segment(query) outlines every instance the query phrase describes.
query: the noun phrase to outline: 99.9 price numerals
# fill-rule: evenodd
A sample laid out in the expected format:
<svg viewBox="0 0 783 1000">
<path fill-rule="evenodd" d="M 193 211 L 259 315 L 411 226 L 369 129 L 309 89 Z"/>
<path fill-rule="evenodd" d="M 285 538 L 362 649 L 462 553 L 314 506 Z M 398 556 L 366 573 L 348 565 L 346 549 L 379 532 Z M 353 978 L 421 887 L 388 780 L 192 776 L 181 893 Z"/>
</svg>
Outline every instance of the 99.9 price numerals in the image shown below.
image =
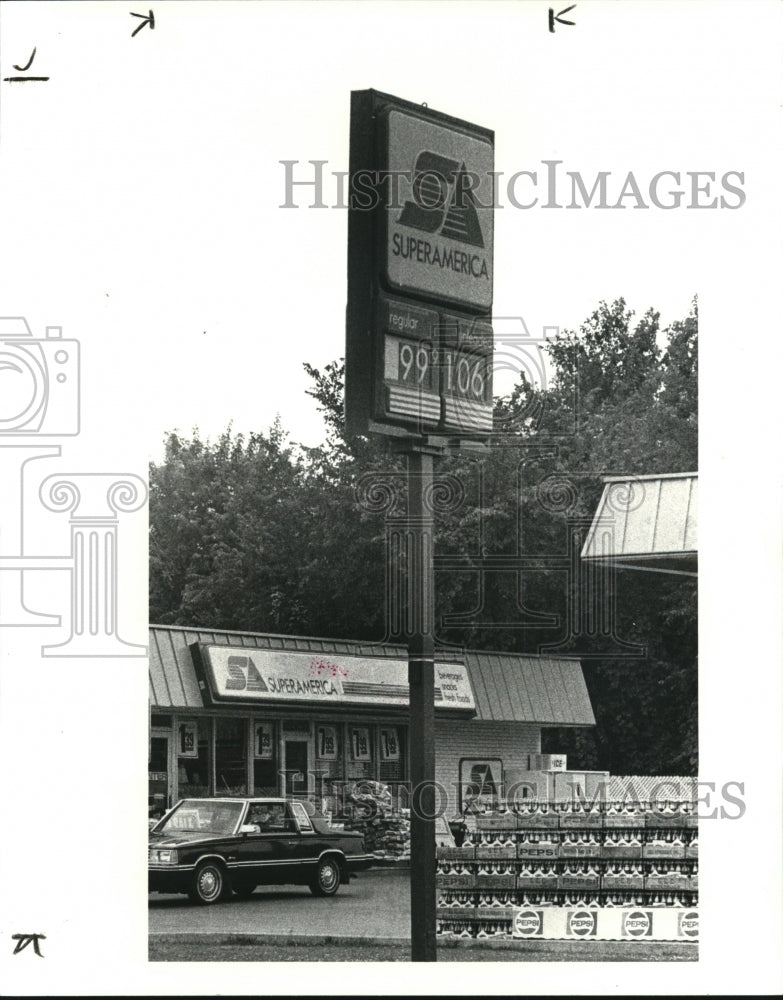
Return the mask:
<svg viewBox="0 0 783 1000">
<path fill-rule="evenodd" d="M 488 403 L 491 389 L 489 380 L 491 358 L 451 349 L 442 350 L 423 343 L 401 342 L 399 349 L 399 381 L 405 385 L 436 391 L 440 375 L 442 392 L 477 402 Z"/>
</svg>

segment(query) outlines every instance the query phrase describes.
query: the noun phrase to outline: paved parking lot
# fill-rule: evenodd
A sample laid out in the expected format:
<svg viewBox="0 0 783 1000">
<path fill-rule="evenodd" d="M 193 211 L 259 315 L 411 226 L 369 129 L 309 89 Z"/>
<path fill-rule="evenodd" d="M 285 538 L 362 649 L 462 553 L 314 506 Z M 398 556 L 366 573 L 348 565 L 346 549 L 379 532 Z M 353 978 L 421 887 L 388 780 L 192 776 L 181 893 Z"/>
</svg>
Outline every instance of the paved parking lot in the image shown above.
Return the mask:
<svg viewBox="0 0 783 1000">
<path fill-rule="evenodd" d="M 260 887 L 247 901 L 234 897 L 228 902 L 206 907 L 192 904 L 186 896 L 149 895 L 150 960 L 158 961 L 409 961 L 410 913 L 410 873 L 406 870 L 376 869 L 363 873 L 331 898 L 314 898 L 306 887 Z M 694 942 L 494 941 L 464 940 L 439 944 L 439 961 L 696 961 L 699 949 Z"/>
<path fill-rule="evenodd" d="M 247 900 L 233 898 L 228 902 L 206 907 L 195 905 L 185 896 L 150 894 L 149 899 L 149 930 L 151 934 L 161 933 L 272 934 L 276 935 L 359 936 L 370 938 L 408 938 L 410 933 L 409 872 L 379 869 L 366 872 L 340 888 L 334 897 L 315 898 L 306 886 L 261 887 Z"/>
</svg>

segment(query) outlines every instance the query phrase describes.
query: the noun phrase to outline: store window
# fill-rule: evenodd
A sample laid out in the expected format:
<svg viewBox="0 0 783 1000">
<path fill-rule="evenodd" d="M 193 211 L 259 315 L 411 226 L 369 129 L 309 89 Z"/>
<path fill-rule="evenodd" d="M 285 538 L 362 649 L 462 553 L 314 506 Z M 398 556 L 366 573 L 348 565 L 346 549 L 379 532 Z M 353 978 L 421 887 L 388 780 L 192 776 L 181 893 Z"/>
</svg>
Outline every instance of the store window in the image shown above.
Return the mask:
<svg viewBox="0 0 783 1000">
<path fill-rule="evenodd" d="M 180 798 L 208 796 L 209 792 L 209 760 L 210 720 L 202 718 L 189 720 L 178 719 L 176 729 L 176 748 L 178 771 L 178 793 Z"/>
<path fill-rule="evenodd" d="M 149 743 L 148 764 L 149 791 L 148 796 L 148 815 L 150 819 L 157 819 L 163 816 L 169 805 L 168 791 L 169 763 L 169 734 L 164 734 L 151 735 Z"/>
<path fill-rule="evenodd" d="M 386 726 L 382 725 L 379 729 L 379 755 L 380 759 L 379 772 L 380 781 L 392 785 L 396 784 L 405 780 L 405 753 L 403 745 L 403 732 L 401 728 L 396 726 Z"/>
<path fill-rule="evenodd" d="M 215 761 L 215 795 L 247 795 L 247 766 L 246 723 L 244 719 L 230 719 L 218 718 L 216 722 Z"/>
<path fill-rule="evenodd" d="M 274 796 L 278 794 L 277 780 L 278 776 L 277 743 L 274 724 L 270 721 L 262 720 L 253 720 L 253 760 L 254 794 L 261 796 Z"/>
<path fill-rule="evenodd" d="M 336 790 L 336 784 L 342 780 L 344 765 L 344 758 L 342 750 L 341 727 L 335 724 L 315 724 L 315 795 L 322 797 L 334 794 Z"/>
<path fill-rule="evenodd" d="M 352 725 L 348 727 L 349 747 L 346 763 L 346 776 L 349 781 L 374 778 L 373 742 L 371 728 L 367 726 L 358 727 Z"/>
</svg>

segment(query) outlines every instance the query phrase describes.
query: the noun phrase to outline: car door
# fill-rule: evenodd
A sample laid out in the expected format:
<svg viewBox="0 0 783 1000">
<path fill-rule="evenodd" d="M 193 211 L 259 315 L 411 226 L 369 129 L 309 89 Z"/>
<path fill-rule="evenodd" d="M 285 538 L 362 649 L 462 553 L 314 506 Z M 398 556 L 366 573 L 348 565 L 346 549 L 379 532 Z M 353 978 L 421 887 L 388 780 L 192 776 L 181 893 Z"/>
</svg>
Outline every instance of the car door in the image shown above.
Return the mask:
<svg viewBox="0 0 783 1000">
<path fill-rule="evenodd" d="M 236 879 L 248 882 L 278 884 L 297 881 L 299 866 L 296 854 L 297 840 L 292 834 L 285 801 L 272 802 L 260 800 L 250 802 L 242 824 L 258 826 L 258 832 L 241 833 L 236 846 L 236 856 L 231 864 Z"/>
</svg>

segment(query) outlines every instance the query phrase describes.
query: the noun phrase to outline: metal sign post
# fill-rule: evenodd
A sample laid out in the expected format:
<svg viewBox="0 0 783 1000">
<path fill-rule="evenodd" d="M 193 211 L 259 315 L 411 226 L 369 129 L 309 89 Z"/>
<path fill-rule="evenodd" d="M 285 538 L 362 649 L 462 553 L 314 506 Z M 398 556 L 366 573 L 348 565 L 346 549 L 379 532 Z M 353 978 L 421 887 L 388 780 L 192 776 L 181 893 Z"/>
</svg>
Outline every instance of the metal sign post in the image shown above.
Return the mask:
<svg viewBox="0 0 783 1000">
<path fill-rule="evenodd" d="M 436 961 L 436 898 L 434 696 L 433 467 L 434 455 L 483 447 L 493 428 L 492 368 L 494 340 L 491 323 L 494 265 L 494 133 L 488 129 L 372 89 L 351 94 L 345 393 L 346 428 L 350 434 L 388 436 L 408 461 L 408 508 L 401 551 L 407 553 L 406 624 L 410 702 L 411 852 L 411 921 L 413 961 Z"/>
<path fill-rule="evenodd" d="M 433 520 L 431 502 L 433 475 L 433 455 L 423 450 L 410 450 L 408 454 L 408 502 L 407 589 L 409 624 L 409 678 L 411 809 L 411 957 L 414 962 L 436 962 L 436 892 L 434 680 L 434 613 Z"/>
</svg>

